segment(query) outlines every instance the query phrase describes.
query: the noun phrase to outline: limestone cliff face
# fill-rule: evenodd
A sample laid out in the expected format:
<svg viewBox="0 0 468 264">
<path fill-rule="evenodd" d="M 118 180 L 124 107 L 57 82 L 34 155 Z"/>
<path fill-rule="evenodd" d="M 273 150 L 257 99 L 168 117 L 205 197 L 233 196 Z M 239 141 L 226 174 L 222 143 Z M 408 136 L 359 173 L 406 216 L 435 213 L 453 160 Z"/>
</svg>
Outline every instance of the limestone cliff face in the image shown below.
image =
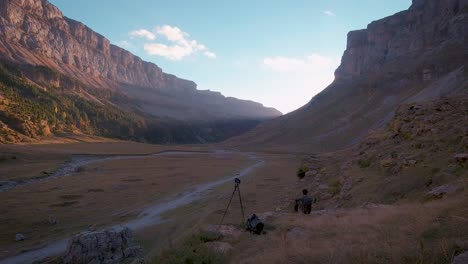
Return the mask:
<svg viewBox="0 0 468 264">
<path fill-rule="evenodd" d="M 468 75 L 466 71 L 468 51 L 468 0 L 414 0 L 409 9 L 371 23 L 365 29 L 353 31 L 348 34 L 347 47 L 343 55 L 341 64 L 335 73 L 335 81 L 313 98 L 306 105 L 292 113 L 262 124 L 250 132 L 229 141 L 233 146 L 275 149 L 289 147 L 294 150 L 309 151 L 324 151 L 335 150 L 358 142 L 371 131 L 385 126 L 391 119 L 397 108 L 401 104 L 437 99 L 443 97 L 456 97 L 462 94 L 468 94 Z"/>
<path fill-rule="evenodd" d="M 366 29 L 349 32 L 346 50 L 342 58 L 342 62 L 335 75 L 338 80 L 362 76 L 371 73 L 380 71 L 385 64 L 402 58 L 414 58 L 450 45 L 463 45 L 467 34 L 468 26 L 460 21 L 466 17 L 460 15 L 468 6 L 468 1 L 464 0 L 413 0 L 413 4 L 409 9 L 380 20 L 370 23 Z"/>
<path fill-rule="evenodd" d="M 49 66 L 66 74 L 77 77 L 81 81 L 94 85 L 109 86 L 114 82 L 146 87 L 152 87 L 162 89 L 174 89 L 178 88 L 196 90 L 196 83 L 185 80 L 166 74 L 156 65 L 145 61 L 125 50 L 110 43 L 108 39 L 97 33 L 81 23 L 63 16 L 60 10 L 45 0 L 1 0 L 0 5 L 0 57 L 19 63 L 30 63 Z"/>
<path fill-rule="evenodd" d="M 279 111 L 254 102 L 225 97 L 220 94 L 209 91 L 199 91 L 193 81 L 185 80 L 164 72 L 156 65 L 145 61 L 120 47 L 110 44 L 109 40 L 92 30 L 82 23 L 65 17 L 60 10 L 46 0 L 0 0 L 0 59 L 20 65 L 33 65 L 44 66 L 77 80 L 86 87 L 100 88 L 108 88 L 127 97 L 128 101 L 120 102 L 120 106 L 145 113 L 153 116 L 186 120 L 253 119 L 266 119 L 282 115 Z M 37 83 L 46 82 L 47 86 L 66 88 L 70 88 L 70 83 L 65 83 L 51 75 L 28 71 L 24 71 L 23 75 Z M 85 94 L 91 100 L 97 100 Z M 77 88 L 73 83 L 72 88 Z"/>
<path fill-rule="evenodd" d="M 96 135 L 158 143 L 199 143 L 219 141 L 242 133 L 254 127 L 263 120 L 279 116 L 280 112 L 256 102 L 226 97 L 217 92 L 197 90 L 196 83 L 163 72 L 157 65 L 145 61 L 123 49 L 111 44 L 109 40 L 77 21 L 65 17 L 60 10 L 46 0 L 0 0 L 0 142 L 13 142 L 34 140 L 63 133 Z"/>
</svg>

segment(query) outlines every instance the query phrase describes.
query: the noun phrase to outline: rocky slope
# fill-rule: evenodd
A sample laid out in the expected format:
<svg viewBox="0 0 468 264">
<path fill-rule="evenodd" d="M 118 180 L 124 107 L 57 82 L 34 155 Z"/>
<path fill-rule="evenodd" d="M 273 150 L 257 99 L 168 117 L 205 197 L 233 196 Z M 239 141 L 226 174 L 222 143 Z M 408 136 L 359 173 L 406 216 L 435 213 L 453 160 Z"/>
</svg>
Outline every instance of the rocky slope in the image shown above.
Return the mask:
<svg viewBox="0 0 468 264">
<path fill-rule="evenodd" d="M 267 149 L 283 149 L 289 146 L 291 150 L 312 151 L 334 150 L 357 142 L 371 130 L 380 128 L 390 120 L 398 104 L 468 93 L 467 73 L 465 69 L 467 61 L 468 11 L 468 0 L 414 0 L 410 8 L 395 15 L 370 23 L 366 29 L 349 32 L 347 48 L 343 55 L 341 64 L 336 71 L 334 82 L 303 107 L 292 113 L 263 124 L 246 134 L 228 141 L 230 145 L 238 147 L 261 147 Z"/>
<path fill-rule="evenodd" d="M 451 193 L 461 190 L 465 187 L 468 167 L 468 96 L 463 96 L 456 98 L 447 98 L 431 101 L 420 102 L 402 105 L 397 110 L 395 116 L 384 130 L 370 134 L 360 143 L 350 148 L 341 151 L 312 156 L 304 160 L 303 166 L 308 172 L 300 184 L 312 190 L 320 201 L 319 206 L 326 208 L 337 205 L 347 207 L 357 206 L 368 203 L 381 204 L 388 204 L 405 200 L 415 201 L 440 197 L 447 193 Z"/>
<path fill-rule="evenodd" d="M 110 112 L 119 112 L 124 116 L 138 116 L 139 121 L 148 123 L 137 128 L 152 126 L 156 122 L 158 127 L 171 130 L 184 125 L 187 133 L 198 134 L 190 136 L 189 142 L 200 142 L 218 140 L 237 134 L 256 125 L 261 120 L 272 118 L 282 114 L 276 110 L 254 102 L 225 97 L 216 92 L 197 90 L 195 83 L 163 72 L 157 65 L 145 61 L 125 50 L 111 44 L 106 38 L 79 22 L 66 17 L 54 6 L 46 0 L 6 0 L 0 2 L 0 55 L 3 79 L 14 79 L 27 85 L 34 86 L 45 93 L 45 97 L 55 97 L 72 96 L 84 104 L 93 104 L 103 107 Z M 18 122 L 28 123 L 32 113 L 24 112 L 25 116 L 15 114 L 10 106 L 21 103 L 10 93 L 10 99 L 6 90 L 16 90 L 16 95 L 25 94 L 20 89 L 8 82 L 4 82 L 0 94 L 10 104 L 1 106 L 3 118 L 3 133 L 11 135 L 11 130 L 28 136 L 39 133 L 27 125 L 21 127 L 27 127 L 20 131 L 6 121 L 14 119 Z M 221 131 L 226 129 L 226 120 L 234 120 L 242 123 L 240 130 L 233 126 L 229 135 Z M 84 133 L 93 133 L 93 128 L 79 129 L 80 125 L 69 126 L 67 131 L 79 130 Z M 36 127 L 52 120 L 43 118 L 35 122 Z M 214 130 L 219 132 L 216 136 L 208 132 L 193 132 L 193 130 Z M 77 107 L 77 111 L 88 113 L 95 110 Z M 158 128 L 156 132 L 164 137 L 167 133 Z M 71 107 L 67 106 L 63 110 L 70 116 Z M 146 137 L 155 131 L 148 132 L 138 137 Z M 222 122 L 221 128 L 213 122 Z M 33 105 L 36 99 L 30 98 Z M 83 116 L 76 114 L 75 118 Z M 110 135 L 116 136 L 117 132 Z"/>
</svg>

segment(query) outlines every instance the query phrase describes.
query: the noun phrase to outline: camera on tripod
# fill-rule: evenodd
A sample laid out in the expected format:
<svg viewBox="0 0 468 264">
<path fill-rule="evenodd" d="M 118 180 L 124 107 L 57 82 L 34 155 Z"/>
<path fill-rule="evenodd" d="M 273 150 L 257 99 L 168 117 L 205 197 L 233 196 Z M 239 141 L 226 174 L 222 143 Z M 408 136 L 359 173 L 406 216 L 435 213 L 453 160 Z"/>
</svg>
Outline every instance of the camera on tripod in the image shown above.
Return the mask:
<svg viewBox="0 0 468 264">
<path fill-rule="evenodd" d="M 246 226 L 246 229 L 252 233 L 260 235 L 263 231 L 264 225 L 255 213 L 245 222 Z M 244 210 L 240 191 L 240 186 L 241 181 L 239 178 L 235 178 L 234 181 L 235 183 L 234 190 L 231 196 L 228 204 L 220 222 L 220 226 L 223 222 L 225 217 L 233 198 L 236 192 L 238 193 L 242 216 L 242 222 L 246 221 L 245 220 Z"/>
</svg>

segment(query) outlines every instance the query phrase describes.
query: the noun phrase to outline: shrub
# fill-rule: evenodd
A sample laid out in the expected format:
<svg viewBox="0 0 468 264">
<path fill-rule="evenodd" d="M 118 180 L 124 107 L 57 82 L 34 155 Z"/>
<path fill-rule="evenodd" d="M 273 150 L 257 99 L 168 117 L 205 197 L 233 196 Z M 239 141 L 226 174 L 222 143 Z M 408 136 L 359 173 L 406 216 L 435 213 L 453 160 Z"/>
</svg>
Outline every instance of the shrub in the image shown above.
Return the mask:
<svg viewBox="0 0 468 264">
<path fill-rule="evenodd" d="M 337 179 L 333 179 L 328 182 L 329 191 L 332 196 L 335 196 L 341 192 L 342 185 L 340 181 Z"/>
<path fill-rule="evenodd" d="M 369 159 L 361 159 L 358 161 L 358 165 L 362 168 L 366 168 L 370 167 L 371 163 L 371 160 Z"/>
<path fill-rule="evenodd" d="M 297 176 L 301 179 L 305 177 L 306 172 L 310 171 L 309 170 L 309 168 L 305 165 L 301 165 L 298 169 L 296 173 Z"/>
</svg>

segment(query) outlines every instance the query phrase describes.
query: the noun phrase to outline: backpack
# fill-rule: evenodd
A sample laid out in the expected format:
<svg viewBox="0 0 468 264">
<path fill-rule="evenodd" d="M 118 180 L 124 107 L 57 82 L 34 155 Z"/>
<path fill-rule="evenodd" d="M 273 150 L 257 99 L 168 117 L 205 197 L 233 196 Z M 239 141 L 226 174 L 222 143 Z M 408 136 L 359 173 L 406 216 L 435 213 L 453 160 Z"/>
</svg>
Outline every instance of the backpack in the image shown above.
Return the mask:
<svg viewBox="0 0 468 264">
<path fill-rule="evenodd" d="M 251 232 L 255 234 L 259 235 L 262 233 L 264 226 L 264 225 L 255 213 L 247 220 L 246 225 L 246 229 Z"/>
</svg>

